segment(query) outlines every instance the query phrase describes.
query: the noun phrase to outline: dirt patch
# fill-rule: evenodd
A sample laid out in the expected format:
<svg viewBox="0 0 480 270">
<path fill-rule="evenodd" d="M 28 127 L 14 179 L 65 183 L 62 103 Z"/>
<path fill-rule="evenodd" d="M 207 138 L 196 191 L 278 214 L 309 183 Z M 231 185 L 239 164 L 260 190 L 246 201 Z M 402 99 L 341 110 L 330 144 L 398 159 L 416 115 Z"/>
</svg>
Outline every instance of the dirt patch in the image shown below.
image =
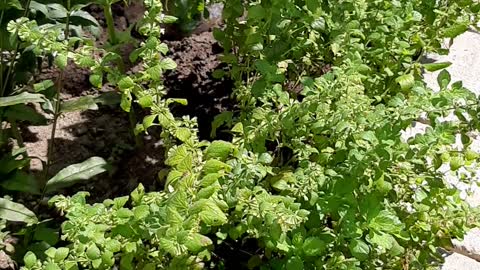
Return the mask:
<svg viewBox="0 0 480 270">
<path fill-rule="evenodd" d="M 170 57 L 177 63 L 177 67 L 175 71 L 166 74 L 165 79 L 165 85 L 168 90 L 168 97 L 177 98 L 186 98 L 188 101 L 188 106 L 175 106 L 173 110 L 177 115 L 189 115 L 197 118 L 199 126 L 199 134 L 202 139 L 206 139 L 210 138 L 211 124 L 215 116 L 224 111 L 232 110 L 235 104 L 230 97 L 233 87 L 232 81 L 224 78 L 216 79 L 213 76 L 213 72 L 218 69 L 224 69 L 227 67 L 218 59 L 223 50 L 215 40 L 213 36 L 212 32 L 204 32 L 183 39 L 179 41 L 167 41 L 170 51 Z"/>
</svg>

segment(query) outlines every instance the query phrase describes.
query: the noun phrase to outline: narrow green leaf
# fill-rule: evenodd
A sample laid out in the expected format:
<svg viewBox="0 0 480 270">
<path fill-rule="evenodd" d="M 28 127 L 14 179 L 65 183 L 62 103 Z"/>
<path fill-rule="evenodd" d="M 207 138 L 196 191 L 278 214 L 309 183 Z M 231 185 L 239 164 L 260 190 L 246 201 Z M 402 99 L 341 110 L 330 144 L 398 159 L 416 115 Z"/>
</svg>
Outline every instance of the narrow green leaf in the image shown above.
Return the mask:
<svg viewBox="0 0 480 270">
<path fill-rule="evenodd" d="M 21 204 L 13 202 L 3 198 L 0 198 L 0 219 L 4 219 L 10 221 L 16 222 L 35 223 L 37 222 L 37 218 L 35 214 L 31 211 Z"/>
<path fill-rule="evenodd" d="M 82 97 L 72 100 L 66 101 L 61 103 L 61 107 L 60 111 L 63 113 L 70 112 L 79 111 L 94 110 L 98 110 L 98 106 L 95 101 L 94 97 L 90 96 L 82 96 Z"/>
<path fill-rule="evenodd" d="M 92 157 L 82 163 L 71 165 L 63 169 L 56 175 L 49 180 L 48 181 L 46 187 L 46 192 L 49 193 L 57 191 L 59 189 L 64 188 L 89 179 L 94 176 L 102 173 L 108 170 L 108 164 L 103 158 L 97 157 Z"/>
<path fill-rule="evenodd" d="M 32 103 L 43 102 L 45 97 L 41 94 L 36 94 L 25 92 L 22 93 L 17 95 L 6 97 L 0 97 L 0 107 L 13 106 L 11 105 L 22 104 Z"/>
<path fill-rule="evenodd" d="M 448 38 L 454 38 L 467 31 L 468 29 L 468 25 L 463 23 L 459 24 L 456 24 L 444 29 L 444 36 Z"/>
<path fill-rule="evenodd" d="M 17 171 L 12 176 L 5 179 L 0 180 L 0 186 L 7 190 L 14 191 L 18 191 L 33 194 L 40 194 L 40 189 L 37 181 L 33 176 L 22 171 Z"/>
<path fill-rule="evenodd" d="M 39 92 L 47 90 L 53 87 L 54 86 L 54 82 L 51 80 L 44 80 L 40 82 L 33 85 L 35 92 Z"/>
<path fill-rule="evenodd" d="M 13 121 L 27 121 L 33 124 L 38 125 L 44 125 L 48 122 L 44 115 L 38 113 L 35 109 L 24 104 L 18 104 L 9 107 L 5 110 L 5 114 L 4 115 L 10 122 Z"/>
<path fill-rule="evenodd" d="M 427 71 L 432 72 L 447 68 L 447 67 L 451 66 L 452 63 L 450 62 L 443 62 L 441 63 L 435 63 L 423 64 L 424 67 Z"/>
</svg>

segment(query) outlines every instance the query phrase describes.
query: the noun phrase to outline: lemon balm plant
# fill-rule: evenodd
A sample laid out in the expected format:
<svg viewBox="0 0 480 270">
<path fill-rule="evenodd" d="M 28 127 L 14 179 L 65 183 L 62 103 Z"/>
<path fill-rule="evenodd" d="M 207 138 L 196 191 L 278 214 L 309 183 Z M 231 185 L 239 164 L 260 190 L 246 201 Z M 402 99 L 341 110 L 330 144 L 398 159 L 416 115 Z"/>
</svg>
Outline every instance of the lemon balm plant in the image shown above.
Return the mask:
<svg viewBox="0 0 480 270">
<path fill-rule="evenodd" d="M 143 70 L 127 76 L 103 61 L 82 61 L 84 53 L 74 55 L 77 62 L 92 68 L 92 82 L 99 87 L 104 77 L 122 92 L 121 107 L 128 112 L 135 103 L 151 112 L 134 129 L 139 134 L 154 125 L 162 126 L 162 138 L 168 151 L 165 163 L 169 168 L 158 175 L 166 189 L 147 193 L 141 185 L 127 197 L 116 198 L 92 205 L 86 202 L 87 192 L 70 197 L 56 196 L 49 202 L 66 215 L 61 231 L 66 245 L 51 248 L 43 254 L 26 253 L 23 269 L 110 269 L 114 267 L 125 269 L 300 269 L 436 269 L 442 260 L 436 248 L 450 248 L 452 238 L 461 238 L 467 229 L 478 224 L 478 214 L 465 203 L 442 169 L 450 168 L 452 176 L 467 182 L 474 177 L 479 155 L 471 149 L 471 134 L 478 129 L 478 98 L 458 82 L 453 82 L 445 69 L 438 77 L 440 91 L 434 92 L 421 80 L 421 71 L 444 69 L 449 63 L 420 64 L 418 55 L 425 51 L 444 52 L 440 45 L 442 38 L 454 38 L 476 22 L 480 5 L 472 1 L 288 1 L 227 1 L 224 9 L 225 29 L 216 31 L 215 36 L 225 49 L 224 61 L 231 65 L 228 75 L 235 81 L 235 95 L 242 110 L 222 115 L 234 137 L 231 141 L 199 141 L 195 119 L 174 117 L 168 106 L 174 102 L 185 104 L 184 100 L 166 99 L 161 76 L 163 71 L 175 68 L 175 63 L 166 57 L 167 47 L 160 39 L 164 21 L 162 1 L 145 0 L 146 12 L 139 29 L 146 37 L 140 48 L 132 53 L 131 60 L 142 60 Z M 411 138 L 404 138 L 401 133 L 423 114 L 430 122 L 426 131 Z M 457 137 L 461 138 L 462 149 L 452 148 Z M 233 257 L 225 253 L 225 247 L 235 247 Z M 440 121 L 451 112 L 457 117 L 453 120 Z M 96 48 L 83 46 L 83 52 Z"/>
</svg>

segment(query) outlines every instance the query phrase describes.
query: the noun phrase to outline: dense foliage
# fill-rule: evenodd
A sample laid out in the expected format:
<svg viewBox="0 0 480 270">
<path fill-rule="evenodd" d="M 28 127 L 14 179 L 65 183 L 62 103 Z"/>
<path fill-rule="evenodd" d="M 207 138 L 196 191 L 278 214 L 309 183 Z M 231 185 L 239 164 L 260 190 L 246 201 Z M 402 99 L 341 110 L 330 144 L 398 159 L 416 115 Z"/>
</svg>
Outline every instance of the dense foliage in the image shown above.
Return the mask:
<svg viewBox="0 0 480 270">
<path fill-rule="evenodd" d="M 110 269 L 115 266 L 125 269 L 227 269 L 233 266 L 221 250 L 233 246 L 236 253 L 246 253 L 235 266 L 253 269 L 434 269 L 443 261 L 436 248 L 450 248 L 452 238 L 461 238 L 468 229 L 478 224 L 478 212 L 464 202 L 458 189 L 446 180 L 452 175 L 467 183 L 474 177 L 479 155 L 469 147 L 480 124 L 478 98 L 459 82 L 453 82 L 445 69 L 450 63 L 421 64 L 421 56 L 426 52 L 447 53 L 440 43 L 446 38 L 455 38 L 477 22 L 480 4 L 472 0 L 452 1 L 412 0 L 361 0 L 323 1 L 305 0 L 225 1 L 223 16 L 226 25 L 213 33 L 225 51 L 222 60 L 230 66 L 227 72 L 218 70 L 214 76 L 229 76 L 235 83 L 234 94 L 239 110 L 221 113 L 212 124 L 212 134 L 229 133 L 234 139 L 206 141 L 199 140 L 196 119 L 175 117 L 168 107 L 173 103 L 187 105 L 184 99 L 166 99 L 162 73 L 176 67 L 175 62 L 167 57 L 168 48 L 161 40 L 164 24 L 175 22 L 173 17 L 164 15 L 163 0 L 145 0 L 146 15 L 135 27 L 144 38 L 130 57 L 131 62 L 142 61 L 142 71 L 129 75 L 115 46 L 100 48 L 82 33 L 83 28 L 99 26 L 83 9 L 87 4 L 66 0 L 64 4 L 45 4 L 47 12 L 39 18 L 33 17 L 10 18 L 7 29 L 20 48 L 29 48 L 37 58 L 49 58 L 61 70 L 71 61 L 91 70 L 90 81 L 98 89 L 107 82 L 121 93 L 120 107 L 131 115 L 134 136 L 160 125 L 167 156 L 158 180 L 164 184 L 164 190 L 147 193 L 141 185 L 129 196 L 88 205 L 88 193 L 81 192 L 73 196 L 55 195 L 49 202 L 67 218 L 61 226 L 62 242 L 54 241 L 39 247 L 25 249 L 23 269 Z M 93 108 L 98 100 L 90 96 L 72 103 L 62 103 L 59 97 L 61 82 L 44 81 L 10 87 L 13 96 L 0 96 L 1 119 L 10 123 L 8 131 L 15 128 L 15 119 L 8 118 L 8 110 L 30 108 L 22 104 L 42 102 L 45 110 L 52 112 L 54 122 L 62 112 Z M 106 162 L 98 157 L 68 167 L 52 178 L 40 180 L 39 189 L 19 191 L 45 195 L 105 171 Z M 45 229 L 31 211 L 6 199 L 0 199 L 0 218 L 31 224 L 26 230 Z M 1 160 L 0 175 L 20 173 L 27 163 L 17 158 L 22 152 L 15 149 Z M 422 80 L 423 70 L 442 70 L 438 77 L 439 91 L 430 90 Z M 189 13 L 203 10 L 204 1 L 177 1 L 170 5 Z M 409 138 L 401 134 L 420 118 L 429 125 L 425 132 Z M 22 9 L 20 1 L 0 1 L 1 13 L 10 8 Z M 147 110 L 149 114 L 137 123 L 134 106 Z M 23 9 L 44 10 L 39 2 L 29 1 Z M 113 29 L 108 28 L 111 46 L 119 42 Z M 51 9 L 65 10 L 65 16 L 51 16 L 47 23 Z M 102 5 L 107 14 L 113 1 L 95 1 Z M 2 182 L 2 188 L 13 187 Z M 193 19 L 189 14 L 181 20 Z M 462 147 L 453 147 L 460 140 Z M 142 146 L 137 136 L 137 148 Z"/>
</svg>

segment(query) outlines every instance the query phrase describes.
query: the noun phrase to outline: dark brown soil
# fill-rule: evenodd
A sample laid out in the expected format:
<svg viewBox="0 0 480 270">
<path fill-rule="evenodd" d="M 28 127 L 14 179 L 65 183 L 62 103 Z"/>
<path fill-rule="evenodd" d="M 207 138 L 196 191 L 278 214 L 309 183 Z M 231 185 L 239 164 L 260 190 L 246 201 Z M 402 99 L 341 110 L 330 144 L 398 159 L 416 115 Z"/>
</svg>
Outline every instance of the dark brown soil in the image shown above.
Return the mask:
<svg viewBox="0 0 480 270">
<path fill-rule="evenodd" d="M 234 103 L 230 96 L 232 91 L 233 85 L 231 81 L 227 79 L 214 79 L 212 73 L 217 69 L 224 69 L 225 65 L 218 58 L 220 54 L 223 50 L 213 38 L 212 32 L 204 32 L 183 39 L 179 41 L 172 41 L 166 42 L 169 46 L 172 58 L 178 65 L 175 71 L 165 75 L 165 85 L 168 90 L 168 97 L 177 98 L 186 98 L 188 101 L 188 106 L 176 106 L 173 111 L 179 115 L 189 115 L 197 118 L 199 126 L 199 134 L 202 139 L 206 139 L 210 138 L 211 124 L 215 116 L 224 111 L 231 110 L 234 108 Z"/>
</svg>

